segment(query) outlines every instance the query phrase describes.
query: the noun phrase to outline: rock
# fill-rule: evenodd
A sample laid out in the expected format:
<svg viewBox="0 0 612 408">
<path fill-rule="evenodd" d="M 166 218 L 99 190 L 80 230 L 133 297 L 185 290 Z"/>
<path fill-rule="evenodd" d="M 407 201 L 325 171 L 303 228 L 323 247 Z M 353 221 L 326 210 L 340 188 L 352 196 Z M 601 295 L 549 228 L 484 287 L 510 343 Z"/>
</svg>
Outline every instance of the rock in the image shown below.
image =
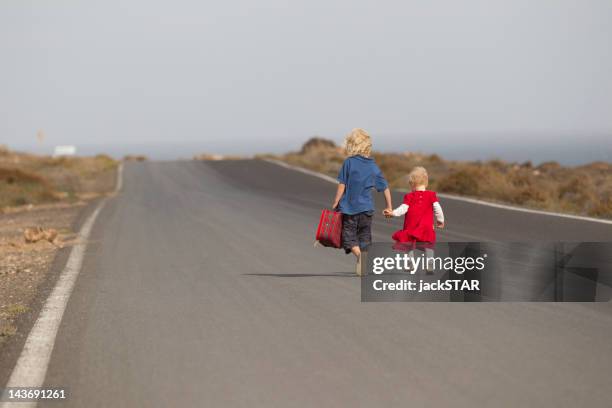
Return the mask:
<svg viewBox="0 0 612 408">
<path fill-rule="evenodd" d="M 335 150 L 337 145 L 331 140 L 319 137 L 311 137 L 307 142 L 303 144 L 300 153 L 303 154 L 313 150 L 324 150 L 331 149 Z"/>
<path fill-rule="evenodd" d="M 24 231 L 24 238 L 26 243 L 35 243 L 42 240 L 45 240 L 53 244 L 56 244 L 58 239 L 58 231 L 52 228 L 45 229 L 40 226 L 30 228 L 26 228 Z"/>
</svg>

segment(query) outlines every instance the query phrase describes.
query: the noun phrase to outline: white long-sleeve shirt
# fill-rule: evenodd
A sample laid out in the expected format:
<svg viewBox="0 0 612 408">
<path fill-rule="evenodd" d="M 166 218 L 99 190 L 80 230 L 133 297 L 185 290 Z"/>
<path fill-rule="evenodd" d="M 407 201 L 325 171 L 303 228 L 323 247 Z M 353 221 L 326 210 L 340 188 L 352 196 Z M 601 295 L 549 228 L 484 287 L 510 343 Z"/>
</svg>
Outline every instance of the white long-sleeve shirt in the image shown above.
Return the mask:
<svg viewBox="0 0 612 408">
<path fill-rule="evenodd" d="M 433 209 L 435 218 L 437 222 L 442 223 L 444 222 L 444 215 L 440 204 L 437 201 L 433 203 Z M 409 206 L 406 204 L 401 204 L 400 206 L 393 210 L 392 215 L 396 217 L 399 217 L 406 214 L 408 212 Z"/>
</svg>

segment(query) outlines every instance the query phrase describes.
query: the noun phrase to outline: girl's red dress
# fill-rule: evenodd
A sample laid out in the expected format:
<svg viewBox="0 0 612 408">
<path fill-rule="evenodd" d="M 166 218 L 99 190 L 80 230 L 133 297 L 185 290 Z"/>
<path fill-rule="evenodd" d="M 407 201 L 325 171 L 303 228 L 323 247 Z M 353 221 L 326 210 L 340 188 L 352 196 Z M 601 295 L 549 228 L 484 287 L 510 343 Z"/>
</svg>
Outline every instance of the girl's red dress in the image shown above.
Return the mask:
<svg viewBox="0 0 612 408">
<path fill-rule="evenodd" d="M 405 195 L 403 203 L 409 206 L 408 211 L 405 216 L 403 229 L 395 232 L 391 237 L 396 241 L 402 243 L 413 243 L 418 242 L 435 243 L 436 237 L 433 221 L 434 219 L 433 204 L 438 201 L 436 193 L 432 191 L 424 190 L 426 191 L 413 191 Z"/>
</svg>

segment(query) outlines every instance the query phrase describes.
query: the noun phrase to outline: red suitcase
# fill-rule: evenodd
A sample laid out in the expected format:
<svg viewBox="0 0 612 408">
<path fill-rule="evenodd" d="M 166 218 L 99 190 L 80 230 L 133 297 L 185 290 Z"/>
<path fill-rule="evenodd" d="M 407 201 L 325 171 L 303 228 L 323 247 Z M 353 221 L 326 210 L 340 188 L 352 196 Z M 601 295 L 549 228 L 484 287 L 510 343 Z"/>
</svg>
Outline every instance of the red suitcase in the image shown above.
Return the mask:
<svg viewBox="0 0 612 408">
<path fill-rule="evenodd" d="M 342 248 L 342 242 L 341 238 L 342 234 L 342 214 L 336 211 L 325 209 L 322 212 L 318 227 L 316 233 L 316 241 L 323 246 L 337 248 Z"/>
</svg>

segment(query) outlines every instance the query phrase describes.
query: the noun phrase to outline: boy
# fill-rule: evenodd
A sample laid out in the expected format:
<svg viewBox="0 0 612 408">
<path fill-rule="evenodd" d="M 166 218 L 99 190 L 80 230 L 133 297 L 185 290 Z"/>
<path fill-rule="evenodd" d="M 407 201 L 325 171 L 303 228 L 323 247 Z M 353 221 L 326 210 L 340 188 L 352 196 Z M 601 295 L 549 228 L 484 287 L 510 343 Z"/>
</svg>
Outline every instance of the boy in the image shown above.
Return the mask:
<svg viewBox="0 0 612 408">
<path fill-rule="evenodd" d="M 345 149 L 348 156 L 341 168 L 337 179 L 339 183 L 332 208 L 341 211 L 343 220 L 342 235 L 343 246 L 347 254 L 351 252 L 357 257 L 356 270 L 357 275 L 361 276 L 361 252 L 367 250 L 371 242 L 371 225 L 374 206 L 371 191 L 373 187 L 379 192 L 383 191 L 386 202 L 386 211 L 392 211 L 392 205 L 391 196 L 388 184 L 374 160 L 370 157 L 372 146 L 371 138 L 365 130 L 357 128 L 352 130 L 345 138 Z"/>
</svg>

